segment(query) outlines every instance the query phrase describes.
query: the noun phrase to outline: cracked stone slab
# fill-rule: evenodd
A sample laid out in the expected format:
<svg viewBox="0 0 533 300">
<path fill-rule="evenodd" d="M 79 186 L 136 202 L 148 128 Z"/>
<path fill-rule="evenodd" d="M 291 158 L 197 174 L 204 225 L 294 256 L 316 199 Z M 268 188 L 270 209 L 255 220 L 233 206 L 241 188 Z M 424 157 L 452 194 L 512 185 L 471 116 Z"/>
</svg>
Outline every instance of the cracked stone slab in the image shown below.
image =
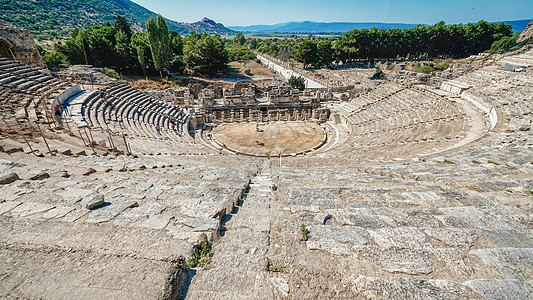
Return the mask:
<svg viewBox="0 0 533 300">
<path fill-rule="evenodd" d="M 75 209 L 74 207 L 66 207 L 60 206 L 62 207 L 56 207 L 50 210 L 43 215 L 43 218 L 47 219 L 60 218 L 64 217 L 67 214 Z"/>
<path fill-rule="evenodd" d="M 147 228 L 156 229 L 164 229 L 168 224 L 173 217 L 174 216 L 168 215 L 150 215 L 148 219 L 143 223 L 143 227 Z"/>
<path fill-rule="evenodd" d="M 19 201 L 8 201 L 0 203 L 0 215 L 1 215 L 13 209 L 19 205 L 23 203 Z"/>
<path fill-rule="evenodd" d="M 350 247 L 348 244 L 344 244 L 328 241 L 308 241 L 307 240 L 306 245 L 309 250 L 324 250 L 336 255 L 348 255 L 350 252 Z"/>
<path fill-rule="evenodd" d="M 507 279 L 529 279 L 533 278 L 533 248 L 491 248 L 489 249 L 479 249 L 473 250 L 468 253 L 478 256 L 482 261 L 498 270 Z"/>
<path fill-rule="evenodd" d="M 145 198 L 152 199 L 158 199 L 160 195 L 164 192 L 164 190 L 159 188 L 150 188 L 146 193 L 143 198 L 144 200 Z"/>
<path fill-rule="evenodd" d="M 353 289 L 371 299 L 429 299 L 433 300 L 456 299 L 481 299 L 469 288 L 464 286 L 457 282 L 446 280 L 417 279 L 413 278 L 390 278 L 370 277 L 359 275 L 353 282 Z"/>
<path fill-rule="evenodd" d="M 472 206 L 459 206 L 455 207 L 451 207 L 443 208 L 438 209 L 445 214 L 448 215 L 484 215 L 484 213 L 480 210 Z"/>
<path fill-rule="evenodd" d="M 82 200 L 86 198 L 95 192 L 94 190 L 81 189 L 77 188 L 68 188 L 68 189 L 58 194 L 64 199 L 69 202 L 74 203 Z"/>
<path fill-rule="evenodd" d="M 330 242 L 335 243 L 357 245 L 365 245 L 369 243 L 367 231 L 364 228 L 355 226 L 341 226 L 319 225 L 312 225 L 308 227 L 309 233 L 309 237 L 311 241 L 317 240 L 325 242 Z"/>
<path fill-rule="evenodd" d="M 413 249 L 426 249 L 432 247 L 428 240 L 422 231 L 412 227 L 402 227 L 398 228 L 385 228 L 373 230 L 369 230 L 369 233 L 376 243 L 376 244 L 382 248 L 392 248 L 390 247 Z"/>
<path fill-rule="evenodd" d="M 463 228 L 427 228 L 423 230 L 427 235 L 436 239 L 450 246 L 457 247 L 467 250 L 474 244 L 478 237 L 475 231 L 471 229 Z"/>
<path fill-rule="evenodd" d="M 448 227 L 467 228 L 494 229 L 514 229 L 515 226 L 509 218 L 505 216 L 501 215 L 443 215 L 441 216 L 434 216 L 438 219 Z"/>
<path fill-rule="evenodd" d="M 214 231 L 219 230 L 220 226 L 220 220 L 213 218 L 178 218 L 174 224 L 179 228 L 188 231 L 198 232 L 205 231 Z"/>
<path fill-rule="evenodd" d="M 439 248 L 437 249 L 430 249 L 429 252 L 445 264 L 447 268 L 453 269 L 456 273 L 462 276 L 471 276 L 474 272 L 473 268 L 465 263 L 464 258 L 465 260 L 466 256 L 461 250 L 450 248 Z"/>
<path fill-rule="evenodd" d="M 109 221 L 118 215 L 126 209 L 134 207 L 138 205 L 136 201 L 132 200 L 118 200 L 113 202 L 109 205 L 92 211 L 91 212 L 86 222 L 91 223 L 100 223 Z"/>
<path fill-rule="evenodd" d="M 8 185 L 3 185 L 5 186 L 0 185 L 0 194 L 2 195 L 2 199 L 6 201 L 13 201 L 19 198 L 24 195 L 32 192 L 33 191 L 22 186 L 21 181 Z"/>
<path fill-rule="evenodd" d="M 379 215 L 357 214 L 351 215 L 342 215 L 335 218 L 337 222 L 348 225 L 361 227 L 373 229 L 389 227 L 395 227 L 396 225 L 393 219 L 387 216 Z"/>
<path fill-rule="evenodd" d="M 74 209 L 64 217 L 60 220 L 66 222 L 74 222 L 89 213 L 91 211 L 89 211 L 85 209 L 79 210 L 81 209 Z"/>
<path fill-rule="evenodd" d="M 441 198 L 436 192 L 431 191 L 427 192 L 405 192 L 400 194 L 405 200 L 401 202 L 406 202 L 411 204 L 432 203 L 433 203 L 441 199 Z"/>
<path fill-rule="evenodd" d="M 499 229 L 495 230 L 480 230 L 481 233 L 502 247 L 523 248 L 533 248 L 533 243 L 532 236 L 517 230 L 513 229 Z"/>
<path fill-rule="evenodd" d="M 34 202 L 25 202 L 18 206 L 12 210 L 11 209 L 11 214 L 15 216 L 22 217 L 26 217 L 35 214 L 47 211 L 55 207 L 54 205 Z"/>
<path fill-rule="evenodd" d="M 135 207 L 128 211 L 119 215 L 114 221 L 114 225 L 121 226 L 125 226 L 129 224 L 133 223 L 139 220 L 144 217 L 151 215 L 157 215 L 172 205 L 165 204 L 158 202 L 147 202 L 142 204 L 138 207 Z"/>
<path fill-rule="evenodd" d="M 392 273 L 398 272 L 415 275 L 428 274 L 434 271 L 426 253 L 420 250 L 415 250 L 392 248 L 387 248 L 389 249 L 379 251 L 378 254 L 374 253 L 374 258 L 378 264 L 385 270 Z"/>
<path fill-rule="evenodd" d="M 477 280 L 467 281 L 462 284 L 470 288 L 482 296 L 486 299 L 515 300 L 529 300 L 533 295 L 533 290 L 529 285 L 525 284 L 518 280 L 500 280 L 485 279 L 481 280 Z"/>
</svg>

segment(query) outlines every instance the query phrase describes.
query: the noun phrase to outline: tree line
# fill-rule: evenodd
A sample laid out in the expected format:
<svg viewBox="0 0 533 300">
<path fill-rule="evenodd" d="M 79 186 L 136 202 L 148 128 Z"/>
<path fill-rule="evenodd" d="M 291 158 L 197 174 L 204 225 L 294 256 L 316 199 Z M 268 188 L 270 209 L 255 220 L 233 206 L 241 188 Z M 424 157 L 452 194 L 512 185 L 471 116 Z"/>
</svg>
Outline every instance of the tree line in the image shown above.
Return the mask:
<svg viewBox="0 0 533 300">
<path fill-rule="evenodd" d="M 149 18 L 146 25 L 146 31 L 134 33 L 125 18 L 118 16 L 113 26 L 109 23 L 105 26 L 92 26 L 84 30 L 74 29 L 66 43 L 55 43 L 53 52 L 42 51 L 43 60 L 50 69 L 57 69 L 59 65 L 64 63 L 75 64 L 84 64 L 111 68 L 125 74 L 159 75 L 163 77 L 163 73 L 173 73 L 184 74 L 187 70 L 199 75 L 213 75 L 224 69 L 229 60 L 252 59 L 253 55 L 241 40 L 224 40 L 218 35 L 200 34 L 193 31 L 188 37 L 183 37 L 176 32 L 169 30 L 163 17 L 159 15 L 155 18 Z"/>
<path fill-rule="evenodd" d="M 85 30 L 75 29 L 68 40 L 64 44 L 58 43 L 54 45 L 54 51 L 43 54 L 43 60 L 51 69 L 64 62 L 72 64 L 87 64 L 111 68 L 125 74 L 161 75 L 165 72 L 180 73 L 190 72 L 201 75 L 213 75 L 224 69 L 229 61 L 254 59 L 253 50 L 273 56 L 286 61 L 293 59 L 301 63 L 306 67 L 326 68 L 335 62 L 345 63 L 356 59 L 399 58 L 459 58 L 482 52 L 489 49 L 493 52 L 514 42 L 512 26 L 501 23 L 490 23 L 482 20 L 476 23 L 447 25 L 442 21 L 430 26 L 420 25 L 407 29 L 357 29 L 347 32 L 338 38 L 309 36 L 305 38 L 264 39 L 247 38 L 240 32 L 232 39 L 223 39 L 218 35 L 199 34 L 193 31 L 188 37 L 183 37 L 174 31 L 168 30 L 164 17 L 160 16 L 148 19 L 145 32 L 134 33 L 125 18 L 118 16 L 113 27 L 109 23 L 105 26 L 93 26 Z"/>
<path fill-rule="evenodd" d="M 427 26 L 421 25 L 407 29 L 357 29 L 347 32 L 335 41 L 324 38 L 316 38 L 301 40 L 287 39 L 279 40 L 275 39 L 267 40 L 256 39 L 248 42 L 251 48 L 284 60 L 292 58 L 304 64 L 304 66 L 327 67 L 333 62 L 347 62 L 357 59 L 393 58 L 459 58 L 482 52 L 491 48 L 493 44 L 507 44 L 512 43 L 512 26 L 502 23 L 490 23 L 482 20 L 476 23 L 447 25 L 442 21 L 436 24 Z"/>
</svg>

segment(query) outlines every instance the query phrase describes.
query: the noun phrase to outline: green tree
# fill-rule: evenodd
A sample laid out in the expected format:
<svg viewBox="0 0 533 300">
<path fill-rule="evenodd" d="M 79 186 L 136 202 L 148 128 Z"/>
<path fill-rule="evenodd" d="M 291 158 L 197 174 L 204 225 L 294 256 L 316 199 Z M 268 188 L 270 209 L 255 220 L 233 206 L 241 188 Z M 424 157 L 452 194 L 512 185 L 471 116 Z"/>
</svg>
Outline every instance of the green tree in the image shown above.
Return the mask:
<svg viewBox="0 0 533 300">
<path fill-rule="evenodd" d="M 333 50 L 331 41 L 327 40 L 326 41 L 322 41 L 318 42 L 317 47 L 317 53 L 319 64 L 318 62 L 318 67 L 329 67 L 333 60 Z"/>
<path fill-rule="evenodd" d="M 129 24 L 125 18 L 119 15 L 118 15 L 114 24 L 114 27 L 117 32 L 122 31 L 126 35 L 129 42 L 131 39 L 132 33 L 133 35 L 131 28 Z"/>
<path fill-rule="evenodd" d="M 177 55 L 179 56 L 183 55 L 183 43 L 184 45 L 183 38 L 177 32 L 173 31 L 171 31 L 171 51 L 173 55 Z"/>
<path fill-rule="evenodd" d="M 218 71 L 224 69 L 228 59 L 226 50 L 224 46 L 224 43 L 219 35 L 215 35 L 211 36 L 204 33 L 198 38 L 198 36 L 188 37 L 184 50 L 184 61 L 188 69 L 196 73 L 206 75 L 214 75 Z"/>
<path fill-rule="evenodd" d="M 47 68 L 53 71 L 59 70 L 59 66 L 62 64 L 66 63 L 67 59 L 65 55 L 56 51 L 45 52 L 42 56 L 43 63 L 45 64 Z"/>
<path fill-rule="evenodd" d="M 296 56 L 297 61 L 303 63 L 305 69 L 309 64 L 314 64 L 318 61 L 317 48 L 316 42 L 309 40 L 305 40 L 299 45 Z"/>
<path fill-rule="evenodd" d="M 235 44 L 244 45 L 244 44 L 246 41 L 244 34 L 243 34 L 239 32 L 233 39 L 233 41 Z"/>
<path fill-rule="evenodd" d="M 304 90 L 305 88 L 305 80 L 303 77 L 299 76 L 300 77 L 292 76 L 291 76 L 288 81 L 289 85 L 294 88 L 301 90 Z"/>
<path fill-rule="evenodd" d="M 245 46 L 243 46 L 239 44 L 228 43 L 225 47 L 228 55 L 228 59 L 229 61 L 250 60 L 255 58 L 254 54 Z"/>
<path fill-rule="evenodd" d="M 132 46 L 135 50 L 137 57 L 138 61 L 144 76 L 148 73 L 146 72 L 149 64 L 150 58 L 150 49 L 146 35 L 146 33 L 137 33 L 132 36 Z"/>
<path fill-rule="evenodd" d="M 126 34 L 121 30 L 116 33 L 115 38 L 116 39 L 115 52 L 118 59 L 115 65 L 122 71 L 132 68 L 136 65 L 134 60 L 135 56 L 134 49 L 132 48 L 132 44 L 129 40 Z"/>
<path fill-rule="evenodd" d="M 160 73 L 161 78 L 163 77 L 162 72 L 169 65 L 171 57 L 170 36 L 165 20 L 161 15 L 157 15 L 157 22 L 154 18 L 149 18 L 146 25 L 148 42 L 150 48 L 155 69 Z"/>
</svg>

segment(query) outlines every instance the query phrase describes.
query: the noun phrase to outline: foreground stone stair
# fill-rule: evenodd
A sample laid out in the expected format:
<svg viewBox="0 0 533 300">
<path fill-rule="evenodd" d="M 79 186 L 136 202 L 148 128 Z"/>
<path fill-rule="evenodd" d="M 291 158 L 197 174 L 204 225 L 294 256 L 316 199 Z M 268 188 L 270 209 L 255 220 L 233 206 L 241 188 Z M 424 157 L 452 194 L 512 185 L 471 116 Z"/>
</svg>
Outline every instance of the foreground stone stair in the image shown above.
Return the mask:
<svg viewBox="0 0 533 300">
<path fill-rule="evenodd" d="M 254 177 L 250 184 L 250 189 L 242 203 L 234 209 L 234 213 L 226 218 L 224 235 L 213 246 L 213 263 L 204 269 L 197 272 L 186 292 L 186 299 L 211 299 L 215 298 L 232 299 L 275 299 L 281 296 L 271 275 L 268 271 L 269 267 L 268 251 L 270 247 L 270 233 L 271 227 L 269 215 L 273 198 L 272 190 L 274 185 L 268 168 L 263 168 L 260 174 Z"/>
</svg>

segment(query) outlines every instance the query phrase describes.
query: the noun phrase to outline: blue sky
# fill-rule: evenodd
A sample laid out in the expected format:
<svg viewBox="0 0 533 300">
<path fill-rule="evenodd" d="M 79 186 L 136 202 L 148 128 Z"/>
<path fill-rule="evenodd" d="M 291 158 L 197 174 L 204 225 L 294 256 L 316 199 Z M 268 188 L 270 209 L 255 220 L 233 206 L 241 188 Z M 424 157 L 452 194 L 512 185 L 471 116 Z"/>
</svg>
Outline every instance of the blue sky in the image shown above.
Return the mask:
<svg viewBox="0 0 533 300">
<path fill-rule="evenodd" d="M 212 0 L 131 0 L 170 19 L 183 22 L 194 22 L 206 17 L 222 23 L 227 26 L 238 25 L 272 24 L 293 21 L 352 22 L 385 22 L 418 23 L 432 24 L 442 20 L 448 23 L 461 23 L 474 22 L 481 19 L 491 21 L 533 19 L 533 0 L 386 0 L 330 0 L 326 1 L 320 0 Z"/>
</svg>

